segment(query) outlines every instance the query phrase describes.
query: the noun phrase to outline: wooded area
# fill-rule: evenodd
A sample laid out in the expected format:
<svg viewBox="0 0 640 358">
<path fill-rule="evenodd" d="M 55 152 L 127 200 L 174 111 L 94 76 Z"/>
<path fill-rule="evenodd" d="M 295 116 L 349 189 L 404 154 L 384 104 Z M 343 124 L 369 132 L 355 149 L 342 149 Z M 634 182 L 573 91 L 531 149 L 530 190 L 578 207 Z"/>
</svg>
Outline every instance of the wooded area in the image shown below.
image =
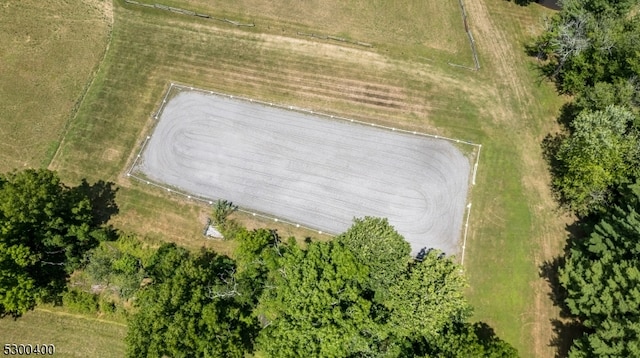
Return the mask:
<svg viewBox="0 0 640 358">
<path fill-rule="evenodd" d="M 225 218 L 234 207 L 232 203 L 222 202 L 212 208 L 212 212 L 226 229 L 232 226 L 238 246 L 233 259 L 205 249 L 194 253 L 170 243 L 148 248 L 135 238 L 104 226 L 109 215 L 117 211 L 112 185 L 102 183 L 68 188 L 62 184 L 55 173 L 45 170 L 27 170 L 4 175 L 0 182 L 1 265 L 0 298 L 2 313 L 17 318 L 40 302 L 51 302 L 67 306 L 72 311 L 87 313 L 120 314 L 129 320 L 129 328 L 126 340 L 129 357 L 160 356 L 188 357 L 221 356 L 244 357 L 246 353 L 258 352 L 281 357 L 308 356 L 338 357 L 371 355 L 392 357 L 415 356 L 516 356 L 516 351 L 497 337 L 487 324 L 469 322 L 473 310 L 462 294 L 467 284 L 460 267 L 438 250 L 425 250 L 416 258 L 410 257 L 410 246 L 385 219 L 367 217 L 355 220 L 350 229 L 330 242 L 308 241 L 304 248 L 292 238 L 284 240 L 274 230 L 260 229 L 250 231 Z"/>
<path fill-rule="evenodd" d="M 628 357 L 640 355 L 640 219 L 640 132 L 639 108 L 640 104 L 640 19 L 637 1 L 570 0 L 564 2 L 563 10 L 551 19 L 545 32 L 530 49 L 545 61 L 541 68 L 557 85 L 559 91 L 574 95 L 574 100 L 565 105 L 559 119 L 565 130 L 561 133 L 547 136 L 543 144 L 553 177 L 553 186 L 561 205 L 576 215 L 577 221 L 568 228 L 569 236 L 564 255 L 544 267 L 543 272 L 553 287 L 557 304 L 561 306 L 568 322 L 558 322 L 558 339 L 567 341 L 568 357 Z"/>
<path fill-rule="evenodd" d="M 0 176 L 0 317 L 7 316 L 18 317 L 35 306 L 37 301 L 59 301 L 60 296 L 66 287 L 66 281 L 70 274 L 84 265 L 87 251 L 113 236 L 113 232 L 103 225 L 117 208 L 113 205 L 113 193 L 110 185 L 102 182 L 91 185 L 85 182 L 76 187 L 68 187 L 62 183 L 56 174 L 47 170 L 29 170 L 14 172 Z"/>
</svg>

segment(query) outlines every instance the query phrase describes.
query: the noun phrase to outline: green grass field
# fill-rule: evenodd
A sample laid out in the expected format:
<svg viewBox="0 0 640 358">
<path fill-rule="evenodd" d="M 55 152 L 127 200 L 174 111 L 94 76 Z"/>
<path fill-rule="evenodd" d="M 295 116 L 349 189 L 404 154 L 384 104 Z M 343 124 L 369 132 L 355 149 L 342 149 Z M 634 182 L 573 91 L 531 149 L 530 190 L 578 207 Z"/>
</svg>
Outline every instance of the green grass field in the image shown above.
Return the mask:
<svg viewBox="0 0 640 358">
<path fill-rule="evenodd" d="M 4 344 L 55 344 L 55 357 L 123 357 L 125 353 L 124 338 L 126 334 L 126 325 L 119 323 L 106 321 L 93 317 L 69 314 L 59 310 L 38 309 L 28 313 L 19 319 L 14 321 L 9 318 L 0 320 L 0 343 L 4 348 Z"/>
<path fill-rule="evenodd" d="M 208 246 L 229 254 L 234 248 L 227 243 L 206 241 L 201 235 L 208 208 L 127 179 L 124 174 L 152 124 L 151 117 L 170 82 L 174 82 L 406 128 L 471 140 L 483 144 L 477 183 L 471 193 L 472 213 L 464 267 L 470 280 L 469 298 L 475 307 L 475 318 L 489 323 L 499 335 L 518 348 L 524 357 L 553 356 L 553 348 L 548 346 L 553 333 L 549 320 L 557 314 L 549 301 L 544 281 L 537 276 L 537 266 L 557 252 L 563 236 L 563 222 L 554 211 L 539 143 L 543 136 L 554 127 L 554 118 L 561 103 L 549 85 L 538 82 L 533 61 L 524 57 L 523 44 L 535 31 L 544 10 L 534 5 L 525 8 L 500 0 L 485 0 L 466 4 L 479 51 L 482 71 L 474 72 L 446 65 L 448 61 L 472 63 L 456 2 L 420 2 L 407 0 L 394 7 L 383 1 L 297 2 L 291 11 L 282 11 L 293 2 L 267 8 L 259 1 L 213 2 L 198 0 L 175 0 L 162 3 L 255 23 L 255 28 L 237 28 L 223 23 L 115 1 L 113 31 L 109 49 L 51 165 L 72 183 L 82 178 L 112 180 L 122 187 L 117 197 L 121 212 L 113 221 L 117 227 L 146 235 L 152 240 L 175 241 L 190 247 Z M 367 48 L 298 36 L 297 31 L 323 33 L 375 44 Z M 285 226 L 277 227 L 282 235 L 311 235 Z M 251 227 L 276 225 L 240 217 Z M 12 324 L 1 321 L 0 335 Z M 317 16 L 307 16 L 313 8 Z M 47 158 L 44 154 L 34 165 Z M 27 329 L 14 324 L 13 329 Z"/>
<path fill-rule="evenodd" d="M 376 0 L 334 0 L 286 1 L 268 2 L 252 0 L 225 1 L 193 0 L 166 0 L 160 1 L 142 0 L 141 2 L 153 4 L 158 3 L 199 12 L 222 18 L 228 18 L 247 23 L 256 23 L 257 32 L 296 37 L 298 32 L 335 36 L 371 44 L 385 52 L 396 52 L 404 57 L 411 55 L 420 56 L 432 59 L 444 59 L 465 64 L 472 64 L 470 46 L 467 38 L 462 29 L 461 15 L 457 0 L 431 1 L 407 0 L 392 1 Z"/>
<path fill-rule="evenodd" d="M 110 20 L 98 0 L 85 0 L 74 3 L 58 0 L 44 2 L 36 0 L 13 1 L 4 1 L 0 6 L 0 56 L 0 164 L 1 171 L 34 166 L 46 166 L 57 148 L 66 123 L 70 118 L 104 52 L 107 43 Z"/>
</svg>

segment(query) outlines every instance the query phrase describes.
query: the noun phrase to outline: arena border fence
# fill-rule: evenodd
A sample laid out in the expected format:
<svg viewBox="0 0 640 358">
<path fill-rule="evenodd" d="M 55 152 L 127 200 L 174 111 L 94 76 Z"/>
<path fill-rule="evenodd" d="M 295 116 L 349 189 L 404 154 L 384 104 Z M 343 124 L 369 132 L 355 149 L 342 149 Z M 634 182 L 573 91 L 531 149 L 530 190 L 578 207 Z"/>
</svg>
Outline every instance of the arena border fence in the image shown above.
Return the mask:
<svg viewBox="0 0 640 358">
<path fill-rule="evenodd" d="M 188 85 L 171 82 L 157 110 L 151 116 L 153 120 L 157 121 L 162 114 L 172 92 L 176 89 L 180 91 L 192 91 L 255 103 L 286 110 L 294 111 L 346 122 L 375 127 L 390 131 L 448 141 L 454 143 L 469 145 L 475 147 L 475 162 L 473 166 L 471 177 L 471 187 L 476 186 L 476 176 L 478 168 L 482 144 L 476 143 L 470 141 L 416 131 L 407 130 L 343 117 L 303 108 L 258 100 L 241 96 L 226 94 L 211 90 L 207 90 Z M 147 135 L 140 145 L 133 162 L 126 172 L 126 176 L 142 183 L 156 187 L 166 192 L 176 194 L 185 198 L 210 205 L 214 204 L 215 200 L 224 198 L 207 198 L 187 193 L 181 190 L 158 183 L 136 174 L 135 169 L 149 140 L 151 139 L 151 135 Z M 237 208 L 240 212 L 271 221 L 285 224 L 315 232 L 321 235 L 332 236 L 336 235 L 318 228 L 314 228 L 256 211 L 243 208 Z M 466 219 L 463 229 L 463 236 L 461 246 L 460 263 L 463 267 L 471 212 L 471 202 L 468 201 L 466 207 Z M 156 123 L 148 130 L 152 133 Z M 469 191 L 466 198 L 471 198 Z"/>
</svg>

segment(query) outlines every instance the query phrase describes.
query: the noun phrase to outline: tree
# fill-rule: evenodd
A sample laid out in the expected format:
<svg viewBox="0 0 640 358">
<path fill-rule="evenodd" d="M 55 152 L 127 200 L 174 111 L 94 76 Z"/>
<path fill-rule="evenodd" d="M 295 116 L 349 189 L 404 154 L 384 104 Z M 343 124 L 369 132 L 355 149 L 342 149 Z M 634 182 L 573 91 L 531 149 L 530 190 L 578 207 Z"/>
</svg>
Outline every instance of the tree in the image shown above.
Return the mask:
<svg viewBox="0 0 640 358">
<path fill-rule="evenodd" d="M 471 357 L 498 358 L 507 358 L 518 357 L 517 352 L 514 348 L 507 343 L 496 336 L 494 331 L 487 324 L 479 322 L 471 324 L 458 322 L 456 323 L 448 323 L 444 328 L 441 334 L 433 338 L 428 342 L 418 342 L 425 346 L 425 351 L 421 352 L 428 357 L 458 357 L 462 358 Z"/>
<path fill-rule="evenodd" d="M 538 49 L 538 57 L 550 59 L 543 66 L 543 70 L 556 82 L 560 90 L 567 93 L 582 93 L 599 82 L 613 83 L 629 80 L 640 76 L 640 17 L 631 9 L 636 0 L 623 1 L 591 0 L 565 0 L 561 11 L 549 21 L 544 33 L 537 39 L 534 47 Z"/>
<path fill-rule="evenodd" d="M 246 294 L 238 289 L 233 261 L 227 257 L 217 255 L 209 251 L 202 251 L 196 256 L 173 244 L 165 244 L 157 251 L 146 270 L 153 281 L 139 292 L 136 298 L 137 313 L 131 318 L 126 339 L 128 357 L 162 356 L 183 357 L 243 357 L 245 352 L 251 352 L 253 340 L 258 328 L 258 321 L 251 316 L 251 306 L 237 302 L 236 297 Z"/>
<path fill-rule="evenodd" d="M 414 335 L 419 335 L 425 337 L 437 337 L 448 323 L 461 323 L 466 321 L 472 312 L 463 295 L 463 290 L 467 285 L 459 267 L 437 250 L 431 250 L 419 261 L 413 262 L 405 272 L 397 277 L 395 284 L 389 290 L 389 298 L 385 305 L 391 310 L 390 323 L 399 335 L 407 337 Z"/>
<path fill-rule="evenodd" d="M 353 225 L 344 233 L 335 239 L 350 250 L 359 264 L 369 268 L 369 279 L 366 287 L 377 293 L 381 302 L 384 298 L 386 291 L 397 278 L 406 268 L 411 259 L 410 255 L 411 249 L 409 244 L 404 239 L 389 223 L 387 219 L 369 217 L 354 219 Z"/>
<path fill-rule="evenodd" d="M 635 130 L 631 127 L 634 117 L 632 113 L 623 108 L 615 106 L 609 106 L 605 110 L 592 112 L 588 111 L 582 112 L 572 123 L 572 133 L 561 142 L 555 157 L 558 165 L 553 183 L 562 203 L 580 215 L 585 215 L 606 208 L 612 197 L 612 191 L 616 186 L 625 184 L 638 176 L 638 167 L 640 163 L 640 157 L 638 136 Z"/>
<path fill-rule="evenodd" d="M 16 317 L 33 308 L 38 298 L 53 298 L 64 289 L 66 277 L 83 263 L 85 252 L 109 236 L 109 230 L 98 225 L 92 209 L 92 203 L 84 191 L 64 185 L 56 174 L 47 170 L 35 170 L 30 169 L 0 176 L 0 264 L 3 268 L 0 283 L 0 316 L 9 315 Z"/>
<path fill-rule="evenodd" d="M 4 316 L 8 314 L 18 316 L 30 309 L 35 305 L 36 300 L 41 294 L 37 286 L 36 280 L 27 273 L 27 269 L 33 266 L 37 263 L 38 259 L 36 255 L 32 254 L 28 247 L 21 245 L 14 245 L 9 247 L 4 243 L 0 243 L 0 317 Z"/>
<path fill-rule="evenodd" d="M 576 114 L 584 110 L 593 111 L 602 110 L 609 106 L 618 106 L 623 107 L 629 110 L 634 110 L 640 103 L 636 102 L 640 98 L 636 98 L 637 92 L 635 81 L 628 80 L 616 81 L 615 83 L 599 82 L 592 87 L 582 92 L 576 97 L 575 104 L 577 108 Z"/>
<path fill-rule="evenodd" d="M 103 242 L 97 247 L 88 253 L 88 263 L 84 269 L 84 271 L 93 284 L 98 284 L 109 288 L 113 291 L 117 292 L 120 298 L 127 299 L 132 298 L 139 288 L 145 275 L 144 268 L 144 262 L 147 258 L 149 250 L 142 247 L 141 243 L 138 238 L 128 235 L 122 235 L 115 241 Z"/>
<path fill-rule="evenodd" d="M 290 357 L 299 356 L 344 357 L 369 348 L 369 334 L 375 335 L 377 331 L 375 319 L 371 316 L 372 302 L 364 296 L 364 286 L 368 279 L 368 272 L 365 266 L 359 265 L 352 253 L 337 242 L 321 243 L 314 242 L 309 245 L 306 251 L 294 246 L 283 255 L 281 266 L 271 285 L 275 288 L 265 291 L 260 301 L 260 313 L 264 315 L 269 322 L 262 330 L 258 338 L 259 347 L 270 356 Z"/>
<path fill-rule="evenodd" d="M 623 16 L 629 12 L 633 6 L 637 4 L 637 0 L 583 0 L 580 2 L 584 8 L 591 13 L 595 14 L 601 17 L 606 16 Z"/>
<path fill-rule="evenodd" d="M 468 352 L 494 352 L 495 356 L 514 357 L 515 350 L 492 335 L 487 337 L 475 335 L 477 330 L 466 322 L 472 310 L 462 295 L 465 282 L 459 267 L 441 253 L 434 250 L 428 252 L 419 260 L 410 259 L 408 244 L 384 219 L 366 218 L 354 222 L 351 228 L 331 242 L 312 242 L 305 251 L 291 242 L 276 255 L 278 265 L 271 269 L 256 312 L 262 319 L 264 326 L 258 337 L 258 348 L 269 356 L 289 357 L 308 356 L 337 357 L 373 357 L 438 356 L 467 357 Z M 252 247 L 272 247 L 264 236 L 260 244 Z M 372 270 L 384 271 L 379 275 L 372 275 Z"/>
<path fill-rule="evenodd" d="M 360 233 L 392 242 L 396 239 L 403 240 L 385 220 L 368 218 L 356 222 L 349 232 L 352 236 L 329 242 L 310 242 L 305 250 L 298 246 L 292 237 L 284 244 L 274 230 L 242 230 L 237 237 L 236 261 L 205 250 L 195 255 L 172 244 L 162 245 L 144 268 L 152 282 L 136 293 L 136 312 L 130 320 L 126 341 L 129 356 L 168 356 L 185 357 L 226 356 L 239 357 L 252 353 L 255 345 L 257 355 L 284 357 L 389 357 L 434 356 L 466 357 L 473 353 L 491 357 L 513 357 L 516 353 L 509 345 L 498 339 L 486 325 L 466 323 L 471 309 L 462 296 L 464 282 L 459 267 L 439 252 L 430 251 L 418 261 L 405 257 L 397 261 L 398 278 L 391 282 L 379 280 L 377 287 L 387 292 L 386 300 L 381 302 L 373 297 L 381 297 L 371 290 L 370 267 L 382 267 L 375 259 L 394 263 L 382 253 L 395 251 L 368 249 L 371 261 L 363 265 L 343 240 L 362 243 L 368 241 Z"/>
<path fill-rule="evenodd" d="M 214 221 L 216 225 L 224 225 L 225 221 L 229 215 L 236 211 L 238 207 L 231 202 L 226 200 L 219 199 L 215 202 L 213 212 Z"/>
<path fill-rule="evenodd" d="M 238 268 L 238 276 L 243 285 L 243 290 L 252 294 L 242 297 L 247 299 L 251 299 L 253 304 L 257 304 L 257 301 L 264 289 L 270 276 L 277 275 L 277 271 L 279 267 L 279 260 L 288 249 L 289 246 L 283 243 L 275 230 L 259 229 L 253 231 L 243 230 L 237 235 L 236 239 L 238 243 L 235 252 L 236 263 Z"/>
<path fill-rule="evenodd" d="M 625 357 L 640 356 L 640 184 L 632 185 L 623 205 L 616 206 L 606 213 L 592 231 L 586 240 L 575 240 L 571 246 L 565 262 L 559 271 L 559 282 L 566 291 L 567 297 L 565 302 L 570 312 L 578 318 L 587 329 L 587 333 L 573 344 L 570 357 L 615 356 Z"/>
</svg>

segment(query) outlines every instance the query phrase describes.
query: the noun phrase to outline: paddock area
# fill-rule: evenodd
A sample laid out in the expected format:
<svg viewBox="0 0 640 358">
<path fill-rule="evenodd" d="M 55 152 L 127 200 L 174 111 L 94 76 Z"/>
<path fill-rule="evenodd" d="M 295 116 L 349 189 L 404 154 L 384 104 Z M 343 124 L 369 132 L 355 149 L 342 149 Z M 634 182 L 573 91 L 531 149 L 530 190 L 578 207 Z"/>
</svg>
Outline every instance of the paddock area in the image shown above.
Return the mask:
<svg viewBox="0 0 640 358">
<path fill-rule="evenodd" d="M 182 90 L 166 98 L 154 129 L 132 169 L 132 174 L 166 188 L 209 200 L 226 199 L 246 210 L 332 234 L 341 233 L 350 226 L 354 217 L 372 216 L 385 217 L 411 245 L 414 255 L 422 248 L 436 248 L 452 254 L 458 251 L 470 175 L 470 160 L 450 142 L 404 131 L 379 128 L 373 125 L 242 99 L 200 91 Z"/>
</svg>

